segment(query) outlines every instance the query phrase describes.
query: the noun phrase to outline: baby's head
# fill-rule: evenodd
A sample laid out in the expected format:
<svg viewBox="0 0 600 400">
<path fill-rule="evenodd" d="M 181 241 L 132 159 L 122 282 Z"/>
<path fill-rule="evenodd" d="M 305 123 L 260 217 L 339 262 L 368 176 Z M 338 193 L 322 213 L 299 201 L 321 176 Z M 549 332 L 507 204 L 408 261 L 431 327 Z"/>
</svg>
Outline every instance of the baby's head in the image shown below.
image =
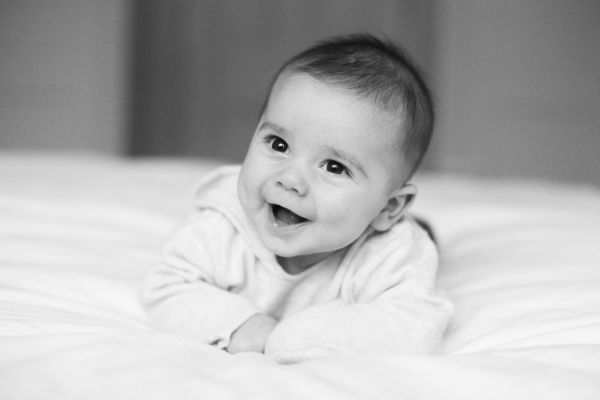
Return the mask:
<svg viewBox="0 0 600 400">
<path fill-rule="evenodd" d="M 306 50 L 293 57 L 282 66 L 276 75 L 263 106 L 262 113 L 266 110 L 272 90 L 278 80 L 296 74 L 306 74 L 319 81 L 350 92 L 360 99 L 365 100 L 375 106 L 382 114 L 397 121 L 399 128 L 397 132 L 396 156 L 401 163 L 401 169 L 396 173 L 400 180 L 406 182 L 418 168 L 429 145 L 434 123 L 434 108 L 431 94 L 416 66 L 405 52 L 390 42 L 384 42 L 366 33 L 332 38 Z"/>
<path fill-rule="evenodd" d="M 352 35 L 323 42 L 295 56 L 282 66 L 271 86 L 254 136 L 243 165 L 238 186 L 240 201 L 266 247 L 275 253 L 283 264 L 296 265 L 300 270 L 353 242 L 369 227 L 379 231 L 386 231 L 400 219 L 416 194 L 416 188 L 407 182 L 417 168 L 428 146 L 433 126 L 433 108 L 430 94 L 416 68 L 404 53 L 392 45 L 368 35 Z"/>
</svg>

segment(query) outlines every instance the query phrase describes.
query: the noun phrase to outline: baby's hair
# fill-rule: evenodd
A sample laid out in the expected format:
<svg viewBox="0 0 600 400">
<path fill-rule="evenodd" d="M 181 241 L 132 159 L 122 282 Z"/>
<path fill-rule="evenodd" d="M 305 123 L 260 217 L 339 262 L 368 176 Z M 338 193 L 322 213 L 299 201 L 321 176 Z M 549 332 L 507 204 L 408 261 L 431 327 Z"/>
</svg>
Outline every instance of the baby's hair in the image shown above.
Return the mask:
<svg viewBox="0 0 600 400">
<path fill-rule="evenodd" d="M 404 165 L 408 168 L 407 180 L 416 171 L 429 145 L 434 125 L 434 106 L 431 93 L 417 67 L 406 52 L 389 41 L 383 41 L 369 34 L 354 34 L 350 35 L 334 37 L 318 43 L 288 60 L 278 71 L 270 86 L 261 114 L 265 111 L 273 87 L 278 77 L 285 73 L 305 73 L 320 81 L 348 89 L 359 96 L 369 100 L 386 111 L 399 112 L 399 116 L 403 121 L 403 137 L 401 145 L 405 159 Z"/>
</svg>

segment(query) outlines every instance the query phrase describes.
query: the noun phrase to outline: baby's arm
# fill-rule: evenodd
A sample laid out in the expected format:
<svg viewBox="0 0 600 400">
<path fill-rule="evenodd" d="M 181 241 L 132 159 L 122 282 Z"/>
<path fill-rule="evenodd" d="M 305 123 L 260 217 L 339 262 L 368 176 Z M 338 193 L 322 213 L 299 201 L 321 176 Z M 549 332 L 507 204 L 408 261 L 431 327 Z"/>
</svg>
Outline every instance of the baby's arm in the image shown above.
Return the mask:
<svg viewBox="0 0 600 400">
<path fill-rule="evenodd" d="M 418 354 L 430 354 L 439 352 L 440 341 L 451 312 L 451 307 L 442 300 L 430 299 L 400 299 L 380 299 L 369 303 L 358 303 L 350 304 L 339 300 L 332 303 L 310 307 L 281 321 L 268 339 L 266 354 L 281 363 L 294 363 L 311 359 L 327 358 L 332 356 L 360 352 L 394 352 Z"/>
<path fill-rule="evenodd" d="M 229 252 L 217 250 L 227 246 L 227 232 L 223 233 L 223 229 L 215 229 L 215 225 L 222 224 L 219 218 L 210 217 L 186 223 L 172 238 L 165 251 L 164 261 L 150 273 L 143 287 L 142 302 L 147 311 L 151 324 L 162 330 L 173 332 L 225 349 L 230 343 L 231 336 L 242 324 L 260 311 L 251 301 L 231 291 L 240 279 L 241 269 L 219 258 L 219 254 Z"/>
<path fill-rule="evenodd" d="M 428 354 L 439 352 L 443 333 L 451 316 L 452 306 L 448 300 L 436 294 L 434 285 L 437 266 L 437 253 L 433 244 L 427 237 L 423 236 L 417 242 L 403 247 L 386 252 L 370 253 L 368 258 L 361 259 L 360 268 L 347 272 L 341 298 L 330 303 L 311 306 L 282 320 L 272 333 L 267 343 L 266 354 L 281 363 L 292 363 L 310 359 L 357 352 L 394 352 Z"/>
</svg>

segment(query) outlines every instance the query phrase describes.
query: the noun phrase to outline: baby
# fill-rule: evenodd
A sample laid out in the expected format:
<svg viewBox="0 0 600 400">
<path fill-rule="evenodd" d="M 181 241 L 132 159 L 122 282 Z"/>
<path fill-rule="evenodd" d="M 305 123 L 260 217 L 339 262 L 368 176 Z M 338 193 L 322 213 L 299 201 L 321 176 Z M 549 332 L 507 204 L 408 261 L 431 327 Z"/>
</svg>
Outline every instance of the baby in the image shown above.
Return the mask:
<svg viewBox="0 0 600 400">
<path fill-rule="evenodd" d="M 397 47 L 369 35 L 350 35 L 324 41 L 290 59 L 276 74 L 243 165 L 223 167 L 210 174 L 201 184 L 195 195 L 196 212 L 173 234 L 165 251 L 164 262 L 152 271 L 144 285 L 143 302 L 152 323 L 165 330 L 181 334 L 234 353 L 249 351 L 263 353 L 283 364 L 356 352 L 398 352 L 427 354 L 437 352 L 452 311 L 451 304 L 434 290 L 438 258 L 436 248 L 428 233 L 406 213 L 418 190 L 409 181 L 427 149 L 433 127 L 433 108 L 430 93 L 413 63 Z"/>
</svg>

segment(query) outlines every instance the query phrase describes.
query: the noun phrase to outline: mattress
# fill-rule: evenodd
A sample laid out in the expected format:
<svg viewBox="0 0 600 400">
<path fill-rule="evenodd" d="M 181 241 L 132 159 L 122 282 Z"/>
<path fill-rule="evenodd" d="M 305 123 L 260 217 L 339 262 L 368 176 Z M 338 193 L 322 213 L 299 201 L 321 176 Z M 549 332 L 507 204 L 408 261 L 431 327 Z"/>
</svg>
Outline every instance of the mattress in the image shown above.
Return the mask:
<svg viewBox="0 0 600 400">
<path fill-rule="evenodd" d="M 437 235 L 441 256 L 438 285 L 454 303 L 455 313 L 445 334 L 443 355 L 423 356 L 396 353 L 358 354 L 282 366 L 262 354 L 248 353 L 232 355 L 199 342 L 150 328 L 138 299 L 141 283 L 150 268 L 160 260 L 162 249 L 170 232 L 192 209 L 191 193 L 195 182 L 222 162 L 206 159 L 150 158 L 120 158 L 94 155 L 2 152 L 0 160 L 0 399 L 198 399 L 313 399 L 600 399 L 600 190 L 592 186 L 528 180 L 478 178 L 464 175 L 420 174 L 414 179 L 420 191 L 412 212 L 430 222 Z"/>
</svg>

